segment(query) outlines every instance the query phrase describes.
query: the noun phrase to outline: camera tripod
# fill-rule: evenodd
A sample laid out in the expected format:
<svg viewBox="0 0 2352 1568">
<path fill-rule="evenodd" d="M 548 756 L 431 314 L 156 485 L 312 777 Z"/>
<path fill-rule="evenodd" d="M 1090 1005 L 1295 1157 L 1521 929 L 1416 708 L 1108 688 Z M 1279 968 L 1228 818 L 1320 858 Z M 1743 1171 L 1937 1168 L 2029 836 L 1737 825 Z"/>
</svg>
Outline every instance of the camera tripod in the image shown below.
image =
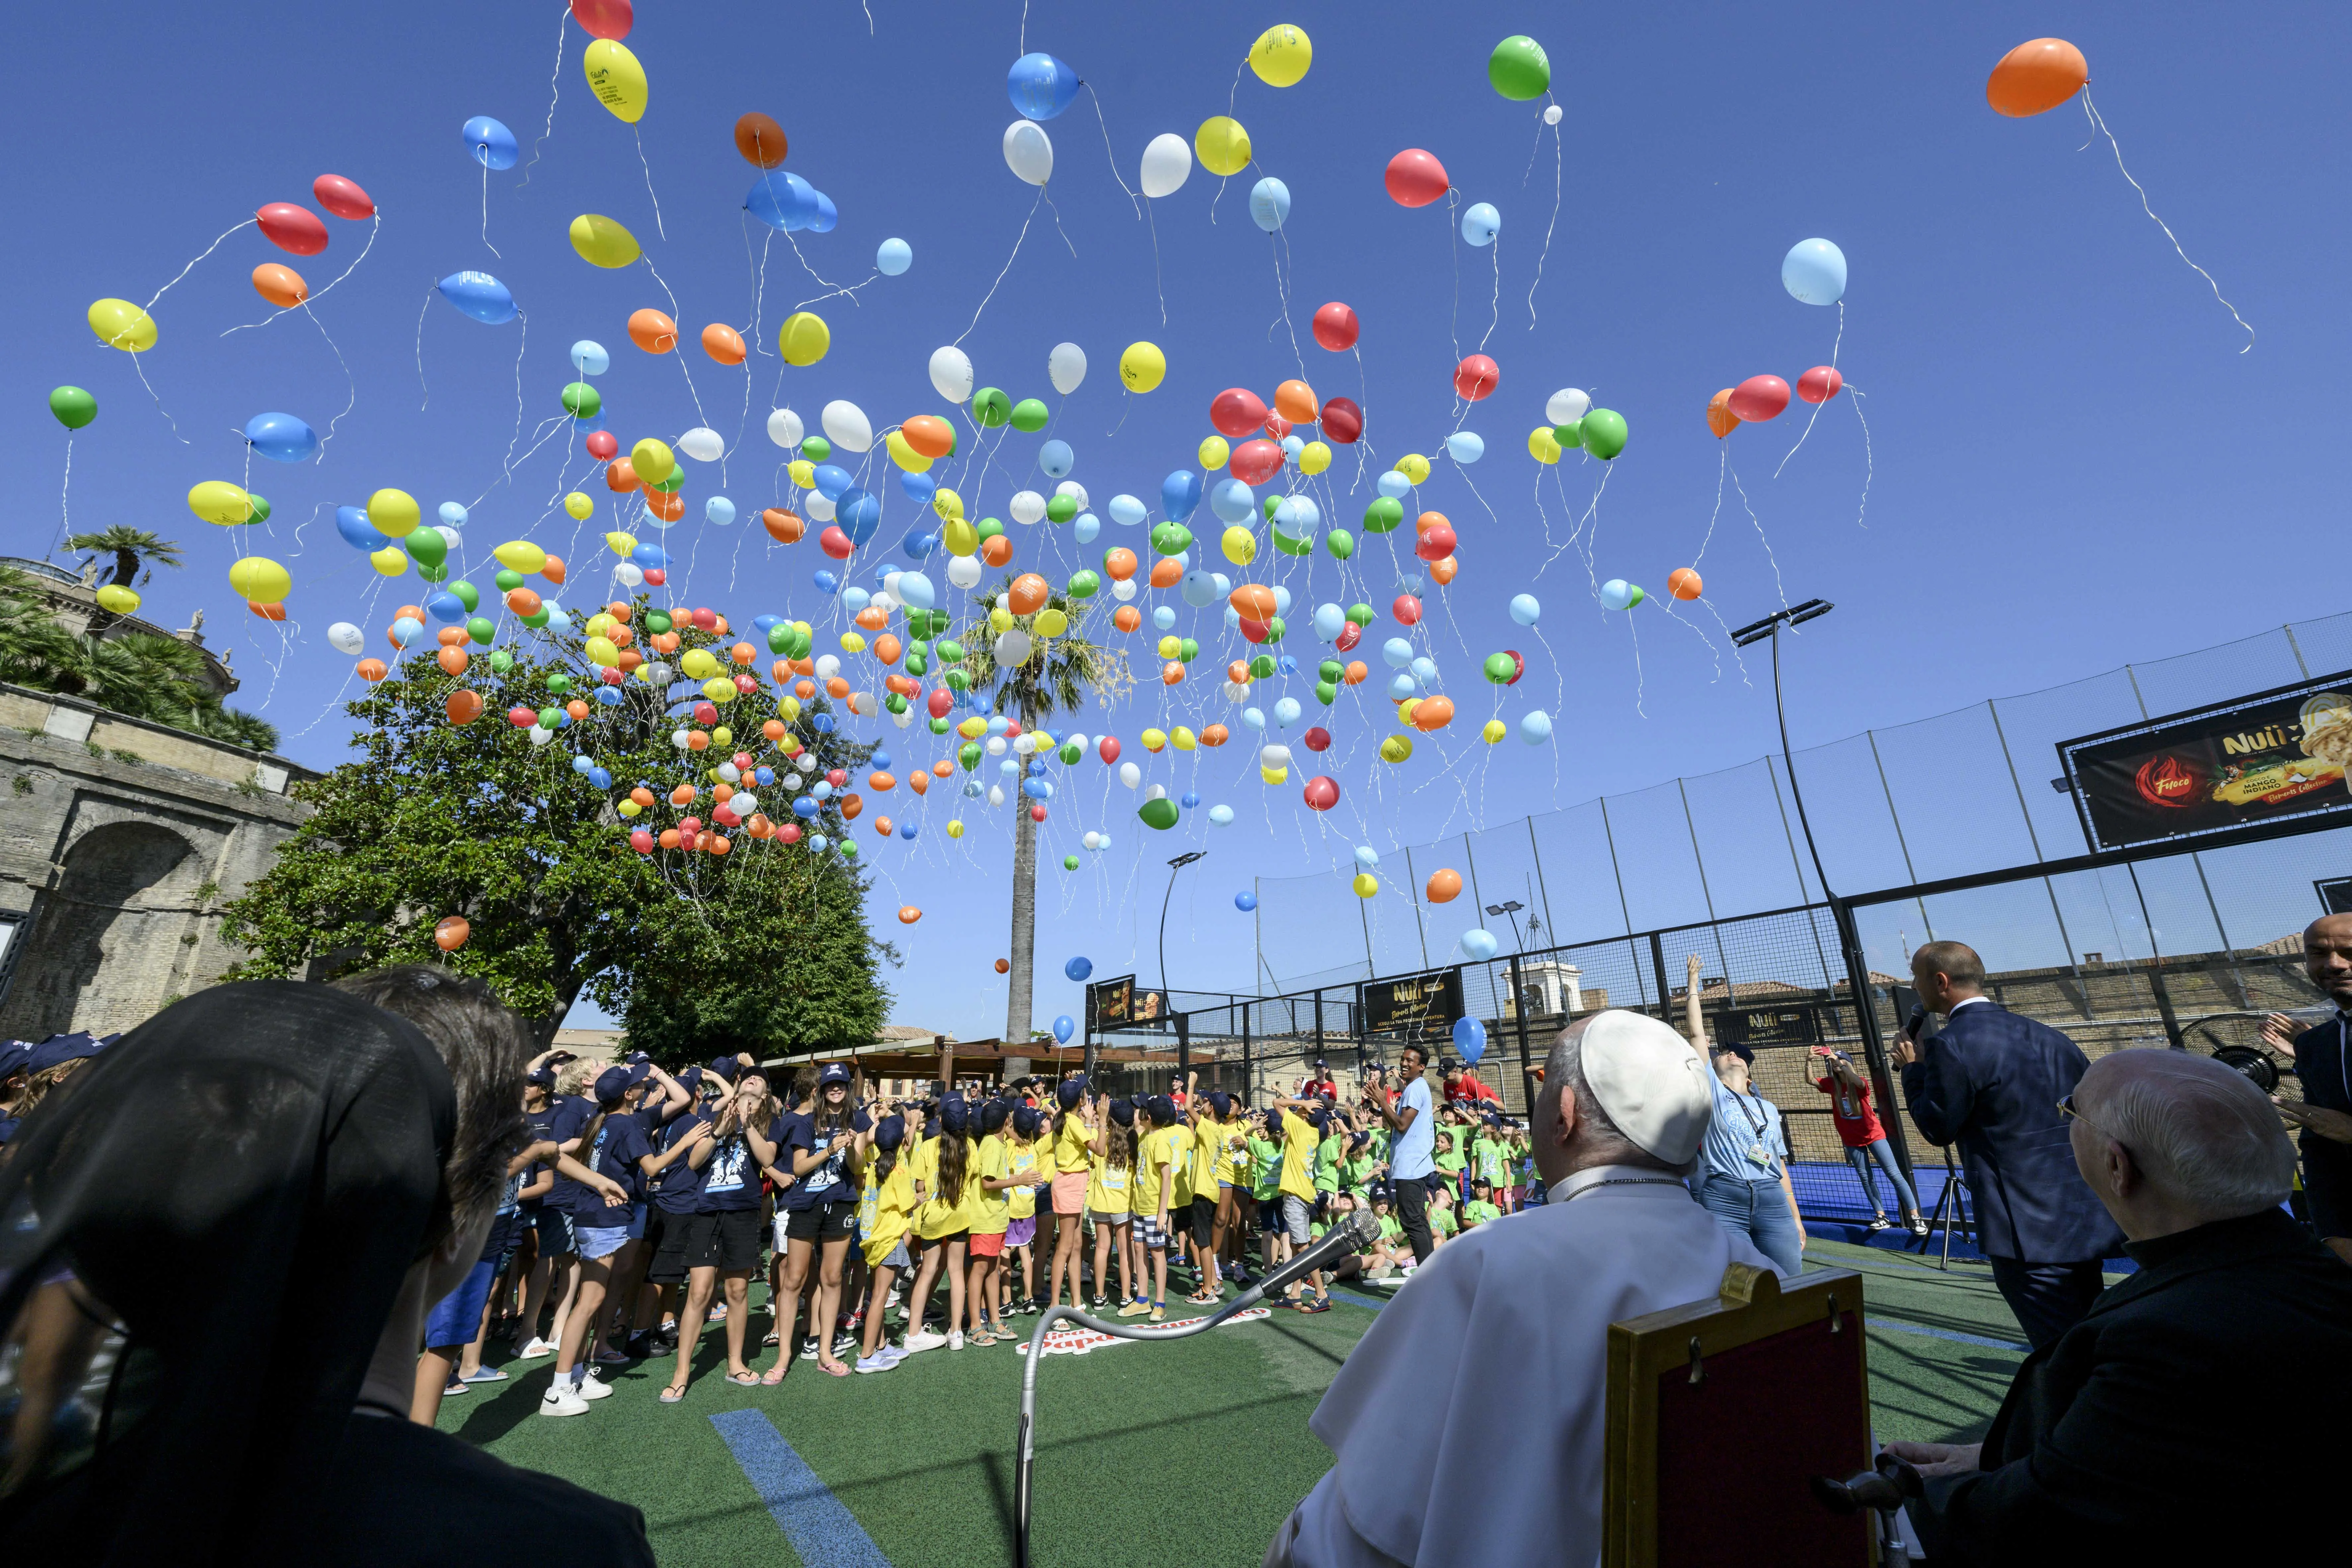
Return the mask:
<svg viewBox="0 0 2352 1568">
<path fill-rule="evenodd" d="M 1949 1267 L 1952 1228 L 1956 1222 L 1963 1233 L 1964 1240 L 1973 1238 L 1973 1226 L 1968 1216 L 1968 1193 L 1966 1178 L 1954 1163 L 1950 1151 L 1948 1147 L 1943 1152 L 1946 1179 L 1926 1234 L 1916 1238 L 1916 1250 L 1924 1257 L 1930 1238 L 1940 1229 L 1942 1234 L 1940 1268 L 1948 1271 Z"/>
</svg>

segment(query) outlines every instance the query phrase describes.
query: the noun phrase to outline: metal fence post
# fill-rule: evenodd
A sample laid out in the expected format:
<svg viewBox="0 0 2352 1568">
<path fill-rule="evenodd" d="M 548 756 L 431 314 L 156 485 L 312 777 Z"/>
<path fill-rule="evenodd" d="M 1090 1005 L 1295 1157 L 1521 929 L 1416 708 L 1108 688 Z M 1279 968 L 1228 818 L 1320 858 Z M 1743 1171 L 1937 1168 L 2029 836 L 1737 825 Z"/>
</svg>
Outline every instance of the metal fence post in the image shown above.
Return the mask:
<svg viewBox="0 0 2352 1568">
<path fill-rule="evenodd" d="M 1670 994 L 1661 934 L 1654 931 L 1648 937 L 1661 1017 L 1671 1026 L 1673 1022 Z"/>
<path fill-rule="evenodd" d="M 1469 834 L 1466 830 L 1464 836 L 1465 864 L 1468 868 L 1474 900 L 1480 910 L 1483 922 L 1485 907 L 1475 868 L 1475 853 L 1472 847 Z"/>
<path fill-rule="evenodd" d="M 1242 1085 L 1245 1095 L 1255 1099 L 1250 1004 L 1245 1002 L 1241 1006 L 1243 1062 L 1242 1068 Z"/>
<path fill-rule="evenodd" d="M 1189 1013 L 1179 1013 L 1176 1017 L 1178 1044 L 1178 1059 L 1175 1075 L 1177 1087 L 1181 1087 L 1190 1068 Z"/>
<path fill-rule="evenodd" d="M 1622 874 L 1613 843 L 1613 829 L 1610 824 L 1605 795 L 1597 797 L 1604 827 L 1604 836 L 1612 859 L 1612 872 L 1620 896 L 1621 909 L 1626 933 L 1630 937 L 1633 932 Z"/>
<path fill-rule="evenodd" d="M 1895 1088 L 1896 1082 L 1880 1034 L 1868 969 L 1850 904 L 1833 898 L 1829 901 L 1846 963 L 1848 984 L 1875 1099 L 1885 1113 L 1881 1120 L 1898 1163 L 1916 1194 L 1917 1185 Z"/>
<path fill-rule="evenodd" d="M 1538 889 L 1543 902 L 1546 925 L 1556 940 L 1558 934 L 1549 905 L 1548 891 L 1540 858 L 1539 847 L 1536 837 L 1532 813 L 1526 820 L 1529 836 Z"/>
</svg>

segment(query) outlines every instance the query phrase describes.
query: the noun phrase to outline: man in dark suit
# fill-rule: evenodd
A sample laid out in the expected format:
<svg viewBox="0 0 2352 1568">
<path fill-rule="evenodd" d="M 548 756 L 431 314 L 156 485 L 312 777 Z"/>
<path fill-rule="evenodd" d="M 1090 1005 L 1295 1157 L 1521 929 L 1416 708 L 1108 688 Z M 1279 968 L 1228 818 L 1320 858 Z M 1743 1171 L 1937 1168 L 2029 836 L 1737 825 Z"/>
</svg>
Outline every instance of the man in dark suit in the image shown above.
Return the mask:
<svg viewBox="0 0 2352 1568">
<path fill-rule="evenodd" d="M 2336 1016 L 2294 1037 L 2291 1049 L 2303 1094 L 2299 1103 L 2276 1100 L 2282 1114 L 2301 1128 L 2305 1190 L 2309 1215 L 2318 1237 L 2347 1262 L 2352 1262 L 2352 1048 L 2347 1048 L 2347 1028 L 2352 1026 L 2352 914 L 2331 914 L 2313 922 L 2304 933 L 2307 974 L 2336 1003 Z"/>
<path fill-rule="evenodd" d="M 1938 1147 L 1958 1142 L 1983 1248 L 1997 1285 L 2034 1349 L 2046 1348 L 2081 1319 L 2103 1287 L 2102 1258 L 2119 1252 L 2123 1237 L 2076 1171 L 2058 1102 L 2074 1090 L 2088 1063 L 2064 1034 L 2004 1009 L 1983 995 L 1983 963 L 1974 950 L 1956 942 L 1922 945 L 1913 955 L 1913 978 L 1925 1007 L 1946 1017 L 1943 1031 L 1921 1039 L 1908 1027 L 1894 1045 L 1908 1110 L 1922 1136 Z"/>
<path fill-rule="evenodd" d="M 2295 1156 L 2273 1108 L 2250 1081 L 2207 1057 L 2154 1049 L 2119 1051 L 2091 1066 L 2072 1096 L 2071 1152 L 2084 1181 L 2121 1226 L 2139 1271 L 2105 1290 L 2081 1323 L 2024 1361 L 1982 1445 L 1891 1443 L 1889 1451 L 1920 1469 L 1927 1494 L 1911 1510 L 1934 1568 L 2036 1563 L 2313 1563 L 2341 1552 L 2341 1526 L 2323 1494 L 2347 1453 L 2342 1413 L 2352 1401 L 2352 1275 L 2280 1208 L 2294 1176 Z M 2293 1370 L 2284 1377 L 2270 1358 L 2284 1352 Z"/>
</svg>

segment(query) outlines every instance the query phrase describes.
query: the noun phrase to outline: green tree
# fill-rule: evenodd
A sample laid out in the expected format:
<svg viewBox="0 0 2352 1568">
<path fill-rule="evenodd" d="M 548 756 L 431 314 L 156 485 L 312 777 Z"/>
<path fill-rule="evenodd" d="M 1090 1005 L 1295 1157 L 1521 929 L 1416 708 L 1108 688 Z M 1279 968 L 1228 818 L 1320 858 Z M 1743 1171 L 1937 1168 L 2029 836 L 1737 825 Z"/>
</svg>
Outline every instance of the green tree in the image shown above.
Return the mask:
<svg viewBox="0 0 2352 1568">
<path fill-rule="evenodd" d="M 253 954 L 230 973 L 237 979 L 303 974 L 319 960 L 333 971 L 434 959 L 485 979 L 549 1037 L 583 990 L 611 1013 L 630 1016 L 635 995 L 701 996 L 719 985 L 771 999 L 736 1016 L 777 1028 L 797 1018 L 781 993 L 803 987 L 840 996 L 845 1028 L 887 1005 L 874 973 L 877 956 L 862 922 L 862 884 L 833 800 L 813 819 L 793 817 L 786 779 L 814 768 L 855 768 L 871 751 L 835 731 L 822 700 L 798 711 L 778 735 L 804 748 L 793 763 L 770 748 L 757 698 L 730 704 L 719 715 L 743 731 L 698 752 L 674 743 L 690 723 L 666 691 L 632 676 L 616 707 L 590 701 L 587 718 L 539 742 L 509 721 L 514 710 L 544 716 L 597 683 L 579 630 L 535 636 L 482 657 L 455 679 L 421 650 L 350 704 L 357 757 L 295 792 L 316 809 L 264 874 L 229 908 L 225 933 Z M 762 809 L 832 842 L 824 851 L 730 828 L 730 854 L 632 848 L 633 828 L 656 833 L 690 816 L 712 824 L 717 768 L 735 752 L 753 752 L 778 771 L 776 784 L 757 787 Z M 729 961 L 736 943 L 776 941 L 821 922 L 842 940 L 779 965 Z M 436 922 L 454 914 L 469 921 L 469 938 L 446 958 L 436 944 Z M 455 725 L 446 705 L 462 690 L 483 699 L 482 717 Z M 719 640 L 680 621 L 675 660 Z M 635 787 L 656 804 L 633 823 L 615 810 Z M 754 1052 L 803 1041 L 768 1034 L 737 1040 Z M 577 755 L 609 772 L 612 789 L 573 767 Z M 699 792 L 688 806 L 671 806 L 670 792 L 686 783 Z M 635 624 L 656 631 L 639 601 Z"/>
<path fill-rule="evenodd" d="M 183 567 L 182 548 L 177 542 L 165 541 L 151 531 L 114 524 L 102 531 L 76 533 L 66 540 L 66 549 L 91 557 L 109 554 L 113 556 L 113 573 L 107 582 L 112 585 L 131 586 L 144 566 L 151 569 L 158 564 L 174 569 Z"/>
<path fill-rule="evenodd" d="M 1127 654 L 1092 640 L 1085 632 L 1090 615 L 1101 613 L 1092 598 L 1055 592 L 1030 616 L 1012 616 L 1009 610 L 1011 578 L 1006 578 L 995 598 L 1006 605 L 1007 625 L 1001 630 L 989 614 L 965 626 L 961 639 L 965 654 L 962 668 L 975 689 L 985 692 L 997 712 L 1017 720 L 1025 731 L 1057 715 L 1076 714 L 1090 694 L 1105 708 L 1133 687 Z M 1009 1042 L 1032 1038 L 1037 828 L 1026 795 L 1015 791 L 1011 797 L 1015 820 L 1007 1016 L 1003 1038 Z M 1000 641 L 1017 632 L 1022 657 L 1008 666 L 997 660 Z M 1037 635 L 1037 622 L 1055 614 L 1066 621 L 1066 629 L 1050 637 Z"/>
</svg>

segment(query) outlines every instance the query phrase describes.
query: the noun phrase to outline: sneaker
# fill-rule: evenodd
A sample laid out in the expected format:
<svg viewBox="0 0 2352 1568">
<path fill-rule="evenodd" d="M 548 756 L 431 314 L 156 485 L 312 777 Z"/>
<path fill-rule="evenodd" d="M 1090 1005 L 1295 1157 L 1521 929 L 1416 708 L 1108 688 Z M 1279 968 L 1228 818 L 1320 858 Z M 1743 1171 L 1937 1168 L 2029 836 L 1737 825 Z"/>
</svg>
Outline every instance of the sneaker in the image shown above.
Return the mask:
<svg viewBox="0 0 2352 1568">
<path fill-rule="evenodd" d="M 541 1338 L 533 1337 L 530 1342 L 517 1352 L 518 1359 L 534 1360 L 555 1354 L 558 1348 Z"/>
<path fill-rule="evenodd" d="M 443 1391 L 443 1398 L 470 1393 L 470 1385 L 461 1379 L 453 1376 Z"/>
<path fill-rule="evenodd" d="M 952 1352 L 959 1352 L 964 1349 L 966 1345 L 965 1337 L 960 1330 L 950 1330 L 946 1337 L 946 1347 Z"/>
<path fill-rule="evenodd" d="M 1149 1310 L 1149 1322 L 1157 1323 L 1165 1321 L 1167 1315 L 1164 1305 L 1155 1304 Z"/>
<path fill-rule="evenodd" d="M 1108 1303 L 1105 1297 L 1097 1295 L 1090 1299 L 1090 1310 L 1095 1315 L 1099 1315 L 1107 1310 Z"/>
<path fill-rule="evenodd" d="M 938 1348 L 950 1343 L 949 1336 L 927 1330 L 919 1330 L 907 1335 L 903 1342 L 902 1354 L 911 1354 Z"/>
<path fill-rule="evenodd" d="M 858 1336 L 846 1331 L 836 1334 L 833 1346 L 833 1353 L 835 1359 L 845 1359 L 858 1349 L 859 1342 Z"/>
<path fill-rule="evenodd" d="M 712 1306 L 708 1311 L 707 1321 L 713 1323 L 724 1322 L 727 1315 L 727 1309 L 725 1303 L 721 1302 Z"/>
<path fill-rule="evenodd" d="M 886 1357 L 891 1366 L 895 1366 L 904 1360 L 908 1352 L 901 1346 L 896 1346 L 886 1342 L 877 1348 L 877 1356 Z"/>
<path fill-rule="evenodd" d="M 509 1380 L 509 1374 L 499 1369 L 488 1367 L 481 1367 L 470 1373 L 465 1374 L 464 1381 L 469 1384 L 491 1384 Z"/>
<path fill-rule="evenodd" d="M 898 1364 L 886 1352 L 877 1349 L 877 1354 L 870 1357 L 861 1357 L 855 1363 L 854 1369 L 856 1373 L 864 1374 L 886 1372 Z"/>
<path fill-rule="evenodd" d="M 1123 1318 L 1132 1317 L 1146 1314 L 1151 1310 L 1148 1302 L 1140 1300 L 1131 1300 L 1122 1305 L 1118 1310 L 1117 1316 Z"/>
<path fill-rule="evenodd" d="M 592 1369 L 588 1375 L 572 1386 L 577 1396 L 584 1400 L 599 1400 L 611 1396 L 614 1390 L 611 1385 L 603 1382 Z"/>
<path fill-rule="evenodd" d="M 865 1310 L 862 1307 L 856 1310 L 841 1316 L 837 1321 L 837 1327 L 845 1332 L 855 1332 L 862 1328 L 865 1317 Z"/>
<path fill-rule="evenodd" d="M 539 1409 L 541 1415 L 546 1416 L 573 1416 L 586 1414 L 590 1407 L 588 1402 L 572 1390 L 567 1378 L 552 1385 L 543 1394 Z"/>
<path fill-rule="evenodd" d="M 1890 1228 L 1890 1223 L 1883 1214 L 1874 1216 L 1867 1227 L 1868 1231 L 1874 1233 Z"/>
<path fill-rule="evenodd" d="M 804 1339 L 798 1353 L 798 1360 L 815 1362 L 820 1356 L 820 1347 L 817 1340 L 813 1336 Z"/>
<path fill-rule="evenodd" d="M 1908 1223 L 1907 1228 L 1916 1237 L 1925 1238 L 1929 1233 L 1929 1226 L 1925 1218 L 1915 1215 Z"/>
</svg>

